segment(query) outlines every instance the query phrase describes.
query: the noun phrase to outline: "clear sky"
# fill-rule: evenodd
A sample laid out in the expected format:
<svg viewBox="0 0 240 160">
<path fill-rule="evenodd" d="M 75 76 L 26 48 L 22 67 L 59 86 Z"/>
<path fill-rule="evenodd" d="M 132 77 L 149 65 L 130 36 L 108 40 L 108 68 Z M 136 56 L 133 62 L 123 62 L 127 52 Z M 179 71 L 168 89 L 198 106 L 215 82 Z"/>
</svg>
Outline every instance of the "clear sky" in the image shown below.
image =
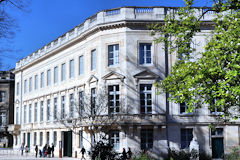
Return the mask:
<svg viewBox="0 0 240 160">
<path fill-rule="evenodd" d="M 1 60 L 3 65 L 2 69 L 5 70 L 9 69 L 14 68 L 17 61 L 29 55 L 45 45 L 76 26 L 81 23 L 87 18 L 93 15 L 97 12 L 102 10 L 126 6 L 183 6 L 184 4 L 183 0 L 32 0 L 27 8 L 28 12 L 23 12 L 13 7 L 8 8 L 10 15 L 15 18 L 19 27 L 16 30 L 16 34 L 15 38 L 9 41 L 5 41 L 5 43 L 0 43 L 0 44 L 10 47 L 16 51 L 14 53 L 8 52 L 1 53 Z M 211 0 L 195 0 L 195 6 L 211 6 Z"/>
</svg>

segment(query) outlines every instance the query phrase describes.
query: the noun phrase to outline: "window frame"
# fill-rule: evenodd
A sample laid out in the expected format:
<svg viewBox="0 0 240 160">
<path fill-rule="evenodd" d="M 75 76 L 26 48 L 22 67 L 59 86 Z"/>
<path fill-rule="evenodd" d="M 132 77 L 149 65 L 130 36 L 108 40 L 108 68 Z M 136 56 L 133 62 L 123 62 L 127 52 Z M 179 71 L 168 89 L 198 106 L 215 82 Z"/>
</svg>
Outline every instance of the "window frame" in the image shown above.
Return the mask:
<svg viewBox="0 0 240 160">
<path fill-rule="evenodd" d="M 138 42 L 138 65 L 143 66 L 151 66 L 153 63 L 153 44 L 152 40 L 151 42 L 147 41 L 149 42 Z M 143 63 L 141 63 L 141 48 L 140 50 L 141 45 L 144 45 L 144 49 L 145 47 L 146 48 L 145 46 L 148 45 L 150 45 L 151 61 L 151 63 L 147 63 L 147 57 L 146 59 L 147 50 L 145 49 L 144 50 L 143 57 L 144 55 L 143 59 Z"/>
<path fill-rule="evenodd" d="M 74 78 L 74 73 L 75 75 L 74 68 L 74 59 L 71 59 L 69 62 L 69 77 L 70 79 Z"/>
<path fill-rule="evenodd" d="M 145 115 L 149 115 L 153 114 L 153 104 L 154 100 L 153 99 L 154 94 L 153 93 L 153 84 L 147 83 L 140 83 L 139 86 L 139 96 L 140 110 L 140 114 Z M 148 105 L 148 96 L 150 92 L 151 94 L 151 105 Z M 144 94 L 144 101 L 144 105 L 141 105 L 141 102 L 143 99 L 141 99 L 141 94 Z M 145 88 L 149 87 L 147 86 L 151 86 L 151 91 L 149 90 L 145 90 Z M 144 90 L 142 92 L 141 90 L 141 86 L 144 86 Z M 148 108 L 151 108 L 151 110 L 149 113 Z M 144 112 L 142 112 L 142 108 L 144 108 Z"/>
<path fill-rule="evenodd" d="M 97 51 L 98 50 L 95 49 L 91 50 L 91 71 L 92 71 L 96 70 L 97 66 Z M 94 54 L 95 54 L 95 55 L 94 56 Z M 94 62 L 95 62 L 95 63 L 94 64 Z"/>
<path fill-rule="evenodd" d="M 107 50 L 108 48 L 108 56 L 107 54 L 108 58 L 108 67 L 111 67 L 118 66 L 120 61 L 119 60 L 119 54 L 120 56 L 119 52 L 120 53 L 119 49 L 120 50 L 118 42 L 117 44 L 113 44 L 109 45 L 108 46 Z M 110 48 L 112 45 L 112 53 L 110 53 Z M 110 59 L 112 59 L 112 64 L 110 64 Z M 110 54 L 112 54 L 112 58 L 110 58 Z M 116 50 L 116 46 L 117 46 L 118 50 Z"/>
<path fill-rule="evenodd" d="M 84 55 L 79 56 L 79 75 L 83 75 L 84 74 Z M 83 58 L 81 59 L 81 58 Z M 81 71 L 83 71 L 81 72 Z M 81 60 L 82 60 L 82 61 Z"/>
</svg>

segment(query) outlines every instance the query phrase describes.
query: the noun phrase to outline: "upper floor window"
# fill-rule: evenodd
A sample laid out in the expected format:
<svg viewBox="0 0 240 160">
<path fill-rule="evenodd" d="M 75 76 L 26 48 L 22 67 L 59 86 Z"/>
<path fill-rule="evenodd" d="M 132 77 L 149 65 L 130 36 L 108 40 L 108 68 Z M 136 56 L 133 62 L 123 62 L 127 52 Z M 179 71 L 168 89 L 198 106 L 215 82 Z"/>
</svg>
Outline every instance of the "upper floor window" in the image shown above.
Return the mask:
<svg viewBox="0 0 240 160">
<path fill-rule="evenodd" d="M 58 67 L 56 67 L 58 66 L 54 67 L 54 83 L 57 83 L 58 81 Z"/>
<path fill-rule="evenodd" d="M 37 119 L 38 109 L 38 104 L 37 101 L 34 105 L 34 122 L 38 122 L 37 121 L 38 117 Z"/>
<path fill-rule="evenodd" d="M 35 84 L 34 89 L 37 90 L 38 88 L 38 75 L 35 75 Z"/>
<path fill-rule="evenodd" d="M 85 74 L 84 73 L 84 56 L 83 55 L 79 57 L 79 75 Z"/>
<path fill-rule="evenodd" d="M 95 49 L 91 51 L 91 70 L 95 70 L 96 68 L 96 49 Z"/>
<path fill-rule="evenodd" d="M 19 124 L 19 107 L 17 107 L 16 110 L 16 124 Z"/>
<path fill-rule="evenodd" d="M 54 99 L 54 115 L 53 113 L 54 117 L 54 120 L 58 119 L 57 118 L 57 111 L 58 101 L 57 97 L 55 98 Z"/>
<path fill-rule="evenodd" d="M 47 72 L 47 86 L 50 86 L 51 84 L 51 72 L 50 68 Z"/>
<path fill-rule="evenodd" d="M 152 84 L 140 84 L 140 108 L 141 114 L 151 114 L 152 112 Z"/>
<path fill-rule="evenodd" d="M 6 102 L 6 91 L 0 91 L 0 102 Z"/>
<path fill-rule="evenodd" d="M 109 109 L 109 113 L 111 114 L 115 114 L 119 113 L 119 100 L 120 98 L 119 85 L 111 85 L 113 86 L 108 86 L 108 93 Z"/>
<path fill-rule="evenodd" d="M 72 60 L 74 59 L 70 60 L 70 68 L 69 77 L 72 78 L 74 77 L 74 60 Z"/>
<path fill-rule="evenodd" d="M 27 80 L 24 80 L 24 93 L 27 93 Z"/>
<path fill-rule="evenodd" d="M 70 117 L 73 117 L 74 113 L 74 94 L 70 94 L 70 104 L 69 109 L 70 113 L 69 111 L 70 114 Z"/>
<path fill-rule="evenodd" d="M 193 137 L 193 129 L 192 128 L 188 129 L 190 128 L 186 129 L 181 129 L 181 148 L 183 149 L 188 148 Z"/>
<path fill-rule="evenodd" d="M 29 104 L 29 123 L 33 122 L 32 121 L 32 104 Z"/>
<path fill-rule="evenodd" d="M 142 151 L 144 149 L 149 149 L 153 148 L 153 129 L 142 129 L 141 132 L 141 147 Z"/>
<path fill-rule="evenodd" d="M 17 88 L 15 89 L 17 89 L 16 93 L 17 91 L 17 95 L 19 95 L 19 91 L 20 87 L 19 89 L 20 85 L 19 87 L 19 82 L 17 82 Z"/>
<path fill-rule="evenodd" d="M 51 120 L 50 119 L 50 99 L 48 99 L 47 102 L 47 121 Z"/>
<path fill-rule="evenodd" d="M 180 114 L 186 114 L 187 112 L 188 107 L 187 106 L 185 102 L 184 103 L 180 103 Z"/>
<path fill-rule="evenodd" d="M 139 64 L 143 65 L 146 64 L 151 64 L 152 62 L 152 58 L 151 47 L 151 43 L 140 43 L 139 46 Z"/>
<path fill-rule="evenodd" d="M 91 91 L 91 114 L 94 115 L 96 114 L 96 88 L 92 88 Z"/>
<path fill-rule="evenodd" d="M 78 112 L 78 116 L 82 116 L 83 112 L 84 102 L 84 93 L 85 92 L 81 91 L 79 93 L 79 99 Z"/>
<path fill-rule="evenodd" d="M 27 112 L 27 107 L 28 106 L 24 105 L 24 123 L 27 123 L 27 114 L 26 116 Z"/>
<path fill-rule="evenodd" d="M 32 77 L 30 77 L 29 80 L 29 92 L 33 91 L 32 90 Z"/>
<path fill-rule="evenodd" d="M 61 81 L 64 81 L 66 78 L 66 67 L 64 62 L 61 66 Z"/>
<path fill-rule="evenodd" d="M 43 120 L 44 111 L 43 113 L 44 110 L 44 105 L 43 101 L 41 101 L 40 106 L 40 121 L 44 121 Z"/>
<path fill-rule="evenodd" d="M 44 72 L 42 72 L 41 75 L 41 81 L 40 79 L 41 83 L 40 81 L 40 87 L 43 88 L 44 86 Z"/>
<path fill-rule="evenodd" d="M 62 119 L 65 118 L 65 96 L 62 96 L 61 99 L 61 117 Z"/>
<path fill-rule="evenodd" d="M 119 45 L 117 44 L 113 45 L 109 45 L 108 48 L 108 66 L 113 66 L 119 64 Z"/>
</svg>

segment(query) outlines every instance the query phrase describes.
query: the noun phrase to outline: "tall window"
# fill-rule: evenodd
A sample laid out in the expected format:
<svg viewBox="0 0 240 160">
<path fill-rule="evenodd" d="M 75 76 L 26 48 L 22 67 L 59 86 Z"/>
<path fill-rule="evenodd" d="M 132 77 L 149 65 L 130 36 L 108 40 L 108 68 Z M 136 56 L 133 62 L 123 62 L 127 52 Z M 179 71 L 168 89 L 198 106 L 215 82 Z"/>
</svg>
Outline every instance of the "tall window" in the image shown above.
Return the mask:
<svg viewBox="0 0 240 160">
<path fill-rule="evenodd" d="M 26 144 L 26 133 L 23 133 L 23 143 Z"/>
<path fill-rule="evenodd" d="M 66 67 L 64 62 L 61 67 L 61 81 L 64 81 L 66 78 Z"/>
<path fill-rule="evenodd" d="M 53 143 L 55 147 L 57 144 L 57 132 L 55 130 L 53 133 Z"/>
<path fill-rule="evenodd" d="M 152 112 L 152 84 L 140 84 L 140 106 L 141 114 L 151 114 Z"/>
<path fill-rule="evenodd" d="M 37 101 L 34 105 L 34 122 L 37 122 L 37 118 L 38 108 Z"/>
<path fill-rule="evenodd" d="M 29 104 L 29 123 L 33 122 L 32 121 L 32 104 Z"/>
<path fill-rule="evenodd" d="M 17 82 L 17 95 L 19 95 L 19 82 Z"/>
<path fill-rule="evenodd" d="M 6 102 L 6 91 L 0 91 L 0 102 Z"/>
<path fill-rule="evenodd" d="M 43 117 L 44 111 L 43 113 L 44 108 L 44 104 L 42 100 L 40 103 L 40 121 L 43 121 Z"/>
<path fill-rule="evenodd" d="M 27 93 L 27 80 L 24 80 L 24 93 Z"/>
<path fill-rule="evenodd" d="M 139 46 L 139 64 L 143 65 L 146 64 L 151 64 L 152 62 L 151 47 L 151 43 L 140 43 Z"/>
<path fill-rule="evenodd" d="M 47 134 L 47 143 L 49 146 L 50 135 L 48 131 Z"/>
<path fill-rule="evenodd" d="M 83 55 L 79 57 L 79 75 L 85 74 L 84 73 L 84 56 Z"/>
<path fill-rule="evenodd" d="M 35 82 L 34 89 L 37 90 L 38 88 L 38 75 L 35 75 Z"/>
<path fill-rule="evenodd" d="M 40 82 L 41 80 L 40 87 L 43 88 L 44 86 L 44 72 L 42 72 L 41 75 L 41 79 Z"/>
<path fill-rule="evenodd" d="M 37 132 L 34 132 L 34 147 L 36 145 L 37 137 Z"/>
<path fill-rule="evenodd" d="M 120 64 L 119 63 L 119 45 L 117 44 L 113 45 L 109 45 L 108 48 L 108 66 L 112 66 Z"/>
<path fill-rule="evenodd" d="M 79 148 L 82 148 L 83 146 L 83 131 L 80 130 L 79 133 Z"/>
<path fill-rule="evenodd" d="M 142 129 L 141 132 L 141 147 L 142 151 L 144 149 L 151 149 L 153 146 L 153 130 L 151 129 Z"/>
<path fill-rule="evenodd" d="M 181 148 L 183 149 L 188 148 L 193 137 L 193 129 L 192 128 L 190 129 L 181 129 Z"/>
<path fill-rule="evenodd" d="M 27 117 L 26 118 L 27 114 L 26 116 L 27 112 L 27 108 L 25 104 L 24 106 L 24 123 L 26 123 L 27 119 L 26 121 Z"/>
<path fill-rule="evenodd" d="M 112 144 L 113 145 L 115 150 L 119 150 L 120 148 L 120 144 L 119 131 L 115 130 L 111 131 L 110 132 L 110 144 Z"/>
<path fill-rule="evenodd" d="M 70 60 L 70 70 L 69 77 L 72 78 L 74 77 L 74 60 L 72 60 L 74 59 Z"/>
<path fill-rule="evenodd" d="M 72 94 L 70 94 L 70 103 L 69 110 L 70 108 L 69 114 L 70 112 L 70 117 L 73 117 L 74 115 L 74 95 Z"/>
<path fill-rule="evenodd" d="M 43 132 L 40 132 L 40 143 L 39 143 L 41 147 L 43 144 Z"/>
<path fill-rule="evenodd" d="M 50 119 L 50 99 L 48 99 L 47 102 L 47 121 L 51 120 Z"/>
<path fill-rule="evenodd" d="M 96 88 L 92 88 L 91 91 L 91 114 L 94 115 L 96 114 Z"/>
<path fill-rule="evenodd" d="M 6 113 L 0 113 L 0 128 L 2 125 L 2 127 L 6 126 Z"/>
<path fill-rule="evenodd" d="M 95 70 L 96 68 L 96 49 L 95 49 L 91 51 L 91 70 Z"/>
<path fill-rule="evenodd" d="M 61 117 L 62 119 L 65 118 L 65 96 L 62 96 L 61 99 Z"/>
<path fill-rule="evenodd" d="M 57 98 L 54 98 L 54 120 L 58 119 L 57 118 L 57 110 L 58 102 Z"/>
<path fill-rule="evenodd" d="M 78 111 L 79 116 L 82 116 L 83 112 L 82 114 L 84 105 L 84 98 L 83 100 L 84 96 L 84 92 L 82 91 L 80 91 L 79 94 L 79 104 L 78 108 L 79 106 Z"/>
<path fill-rule="evenodd" d="M 51 84 L 51 72 L 50 68 L 47 72 L 47 86 L 50 86 Z"/>
<path fill-rule="evenodd" d="M 119 113 L 119 97 L 120 99 L 119 85 L 111 85 L 113 86 L 108 86 L 108 93 L 109 109 L 109 113 L 111 114 L 115 114 Z"/>
<path fill-rule="evenodd" d="M 19 107 L 17 107 L 16 110 L 16 124 L 19 124 Z"/>
<path fill-rule="evenodd" d="M 180 114 L 184 114 L 188 112 L 187 111 L 188 108 L 185 102 L 184 103 L 180 103 Z"/>
<path fill-rule="evenodd" d="M 32 90 L 32 77 L 30 77 L 29 80 L 29 92 L 33 91 Z"/>
<path fill-rule="evenodd" d="M 58 81 L 58 69 L 57 65 L 54 69 L 54 83 L 57 83 Z"/>
</svg>

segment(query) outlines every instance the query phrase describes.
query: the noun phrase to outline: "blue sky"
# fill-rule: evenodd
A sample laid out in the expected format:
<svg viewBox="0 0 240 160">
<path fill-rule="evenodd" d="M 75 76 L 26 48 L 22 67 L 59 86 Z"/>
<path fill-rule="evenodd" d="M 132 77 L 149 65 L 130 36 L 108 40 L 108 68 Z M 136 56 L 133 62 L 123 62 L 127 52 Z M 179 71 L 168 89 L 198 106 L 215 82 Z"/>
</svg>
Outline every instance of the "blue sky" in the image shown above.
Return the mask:
<svg viewBox="0 0 240 160">
<path fill-rule="evenodd" d="M 17 61 L 30 54 L 37 50 L 43 46 L 71 29 L 81 23 L 87 18 L 93 15 L 97 12 L 101 10 L 115 8 L 125 6 L 183 6 L 184 4 L 183 0 L 32 0 L 27 8 L 28 12 L 23 12 L 13 7 L 8 8 L 10 15 L 15 18 L 18 25 L 18 28 L 15 30 L 16 34 L 15 38 L 7 41 L 1 42 L 0 44 L 10 47 L 17 51 L 13 52 L 6 52 L 1 54 L 1 60 L 3 65 L 2 69 L 5 70 L 9 69 L 14 68 Z M 211 4 L 211 0 L 195 0 L 195 6 L 208 6 Z"/>
</svg>

